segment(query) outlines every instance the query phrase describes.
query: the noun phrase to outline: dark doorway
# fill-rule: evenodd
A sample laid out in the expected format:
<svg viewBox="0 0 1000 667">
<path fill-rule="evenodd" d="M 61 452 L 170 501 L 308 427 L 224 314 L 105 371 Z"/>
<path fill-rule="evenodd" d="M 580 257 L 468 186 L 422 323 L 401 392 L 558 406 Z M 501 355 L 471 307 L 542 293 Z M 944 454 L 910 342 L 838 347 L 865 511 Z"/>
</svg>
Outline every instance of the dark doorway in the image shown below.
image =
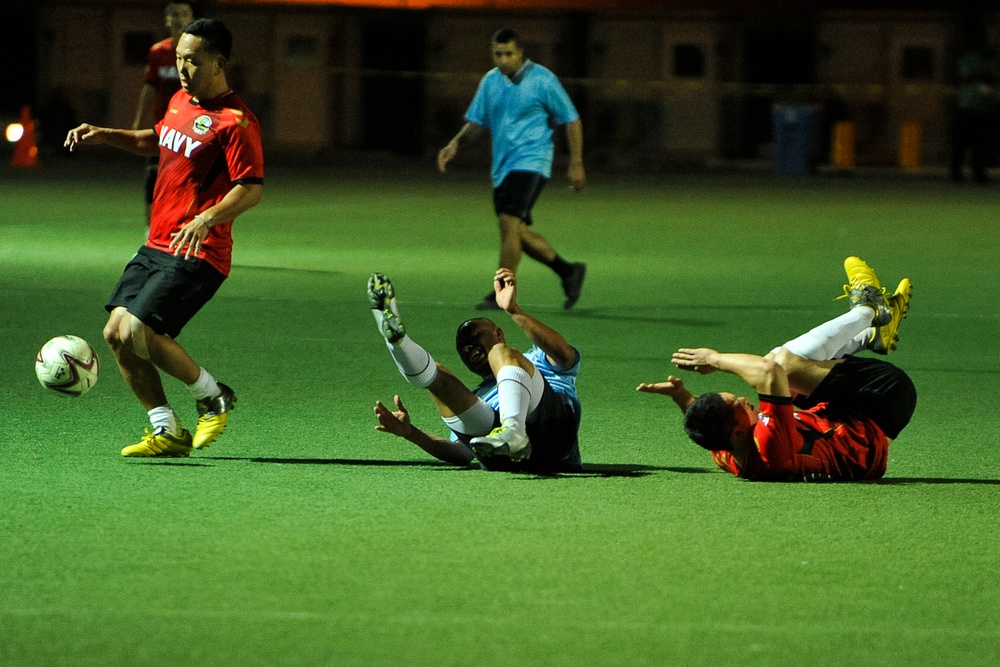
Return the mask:
<svg viewBox="0 0 1000 667">
<path fill-rule="evenodd" d="M 744 34 L 743 67 L 743 80 L 748 86 L 747 93 L 730 101 L 729 115 L 738 117 L 739 136 L 729 136 L 729 152 L 735 157 L 758 157 L 759 146 L 772 142 L 773 126 L 772 106 L 775 102 L 810 101 L 808 97 L 800 98 L 802 93 L 787 89 L 781 90 L 781 86 L 812 85 L 816 80 L 816 45 L 815 26 L 812 20 L 803 17 L 803 20 L 750 25 Z M 771 90 L 772 85 L 779 91 Z"/>
<path fill-rule="evenodd" d="M 0 88 L 0 115 L 15 117 L 23 105 L 35 103 L 37 71 L 36 55 L 37 51 L 36 39 L 39 8 L 33 3 L 11 3 L 10 7 L 4 9 L 5 23 L 8 27 L 3 38 L 0 42 L 0 58 L 5 64 L 4 84 Z"/>
<path fill-rule="evenodd" d="M 426 28 L 422 12 L 388 11 L 374 13 L 364 23 L 362 42 L 362 66 L 366 71 L 362 84 L 363 148 L 388 150 L 405 155 L 421 155 L 423 147 L 424 84 L 421 76 L 424 70 Z"/>
</svg>

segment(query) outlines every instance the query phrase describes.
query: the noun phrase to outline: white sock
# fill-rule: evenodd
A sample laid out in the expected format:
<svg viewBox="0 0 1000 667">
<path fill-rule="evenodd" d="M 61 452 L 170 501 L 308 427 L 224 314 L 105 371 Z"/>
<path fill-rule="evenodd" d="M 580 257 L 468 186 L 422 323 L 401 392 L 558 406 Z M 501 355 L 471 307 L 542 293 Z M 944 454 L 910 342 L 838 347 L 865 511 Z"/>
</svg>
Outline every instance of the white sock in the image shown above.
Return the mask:
<svg viewBox="0 0 1000 667">
<path fill-rule="evenodd" d="M 386 343 L 392 357 L 399 371 L 412 386 L 419 388 L 426 388 L 434 381 L 438 373 L 437 364 L 429 353 L 407 335 L 393 343 Z M 373 311 L 380 315 L 380 311 Z"/>
<path fill-rule="evenodd" d="M 866 340 L 870 338 L 872 321 L 876 315 L 874 309 L 866 306 L 860 306 L 852 309 L 846 313 L 814 328 L 808 332 L 786 343 L 782 347 L 798 356 L 815 361 L 821 361 L 837 359 L 864 348 Z"/>
<path fill-rule="evenodd" d="M 151 409 L 147 413 L 154 431 L 158 428 L 163 427 L 166 431 L 172 435 L 180 435 L 180 426 L 179 421 L 171 406 L 168 404 Z"/>
<path fill-rule="evenodd" d="M 480 399 L 469 408 L 458 415 L 442 418 L 451 430 L 468 436 L 485 436 L 492 430 L 496 414 L 493 409 L 481 399 Z"/>
<path fill-rule="evenodd" d="M 535 370 L 534 376 L 524 369 L 518 366 L 503 366 L 496 375 L 499 406 L 499 413 L 501 424 L 511 429 L 522 433 L 526 432 L 526 423 L 528 415 L 538 406 L 544 387 L 544 383 L 539 372 Z"/>
<path fill-rule="evenodd" d="M 203 368 L 200 368 L 199 378 L 193 383 L 187 385 L 187 387 L 195 399 L 198 400 L 216 397 L 222 393 L 218 384 L 214 377 Z"/>
</svg>

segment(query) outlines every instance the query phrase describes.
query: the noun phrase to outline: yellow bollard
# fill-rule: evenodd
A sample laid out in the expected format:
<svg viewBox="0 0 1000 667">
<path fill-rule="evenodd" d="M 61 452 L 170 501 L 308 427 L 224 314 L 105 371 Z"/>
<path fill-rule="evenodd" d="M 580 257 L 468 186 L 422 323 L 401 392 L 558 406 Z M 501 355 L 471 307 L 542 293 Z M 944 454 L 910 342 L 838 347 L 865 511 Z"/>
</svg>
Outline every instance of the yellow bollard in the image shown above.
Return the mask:
<svg viewBox="0 0 1000 667">
<path fill-rule="evenodd" d="M 855 124 L 850 121 L 837 121 L 833 127 L 831 153 L 833 166 L 840 169 L 851 170 L 855 168 Z"/>
<path fill-rule="evenodd" d="M 922 127 L 921 123 L 914 121 L 907 121 L 902 123 L 900 133 L 899 156 L 899 166 L 906 170 L 914 171 L 920 169 L 920 153 L 922 134 Z"/>
</svg>

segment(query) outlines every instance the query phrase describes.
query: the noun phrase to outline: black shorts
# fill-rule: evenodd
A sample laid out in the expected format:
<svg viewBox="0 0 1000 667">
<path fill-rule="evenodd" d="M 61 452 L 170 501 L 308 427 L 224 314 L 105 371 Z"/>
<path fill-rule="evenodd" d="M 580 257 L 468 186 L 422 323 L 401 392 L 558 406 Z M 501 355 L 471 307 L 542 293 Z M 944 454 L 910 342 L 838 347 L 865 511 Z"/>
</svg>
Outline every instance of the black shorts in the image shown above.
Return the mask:
<svg viewBox="0 0 1000 667">
<path fill-rule="evenodd" d="M 582 469 L 578 443 L 578 434 L 580 423 L 580 413 L 576 405 L 564 396 L 555 392 L 546 380 L 540 403 L 526 424 L 526 430 L 532 449 L 532 455 L 525 461 L 513 462 L 503 457 L 492 457 L 479 459 L 485 469 L 492 471 L 526 472 L 546 474 L 577 471 Z M 456 437 L 468 446 L 473 436 L 455 433 Z M 493 428 L 500 426 L 499 414 L 495 413 Z"/>
<path fill-rule="evenodd" d="M 494 209 L 496 214 L 507 214 L 519 218 L 528 225 L 532 224 L 531 212 L 536 201 L 548 180 L 538 172 L 518 171 L 511 171 L 493 192 Z"/>
<path fill-rule="evenodd" d="M 144 183 L 145 203 L 150 206 L 153 201 L 156 179 L 157 181 L 159 157 L 150 157 L 147 161 L 144 178 Z"/>
<path fill-rule="evenodd" d="M 890 439 L 895 439 L 909 422 L 915 409 L 917 397 L 915 386 L 905 372 L 890 363 L 874 358 L 849 356 L 835 366 L 809 397 L 797 396 L 794 404 L 804 410 L 821 403 L 828 403 L 831 413 L 847 417 L 856 416 L 867 417 L 876 423 Z"/>
<path fill-rule="evenodd" d="M 189 260 L 143 246 L 125 267 L 122 276 L 105 308 L 110 312 L 117 307 L 123 307 L 157 333 L 175 338 L 189 321 L 212 297 L 225 280 L 225 276 L 201 258 Z"/>
<path fill-rule="evenodd" d="M 532 454 L 527 463 L 530 470 L 537 472 L 551 472 L 579 470 L 581 465 L 578 441 L 578 434 L 580 423 L 580 414 L 577 406 L 566 397 L 555 392 L 546 380 L 543 395 L 538 407 L 526 424 L 526 431 L 532 446 Z"/>
</svg>

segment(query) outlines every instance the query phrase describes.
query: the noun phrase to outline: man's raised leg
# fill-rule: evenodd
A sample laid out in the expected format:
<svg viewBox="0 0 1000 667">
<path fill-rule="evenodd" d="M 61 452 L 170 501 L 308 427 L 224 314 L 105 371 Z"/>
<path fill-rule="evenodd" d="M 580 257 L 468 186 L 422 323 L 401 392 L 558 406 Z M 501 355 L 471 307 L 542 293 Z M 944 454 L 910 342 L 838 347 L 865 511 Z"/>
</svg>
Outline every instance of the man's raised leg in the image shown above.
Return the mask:
<svg viewBox="0 0 1000 667">
<path fill-rule="evenodd" d="M 844 262 L 848 278 L 844 296 L 850 299 L 850 311 L 815 328 L 782 346 L 796 356 L 815 361 L 838 359 L 867 348 L 879 354 L 886 354 L 894 348 L 898 339 L 898 326 L 907 311 L 911 289 L 908 278 L 901 281 L 894 295 L 887 300 L 885 292 L 873 270 L 862 260 L 856 257 L 850 257 Z"/>
<path fill-rule="evenodd" d="M 371 308 L 380 332 L 399 371 L 412 386 L 425 389 L 431 385 L 438 373 L 436 363 L 430 354 L 407 335 L 396 303 L 395 289 L 388 277 L 380 273 L 373 273 L 368 282 L 368 295 Z"/>
<path fill-rule="evenodd" d="M 445 367 L 436 363 L 432 356 L 407 334 L 396 301 L 396 291 L 390 279 L 382 273 L 373 273 L 368 282 L 369 302 L 379 330 L 386 342 L 387 347 L 400 373 L 412 386 L 429 391 L 440 414 L 446 421 L 466 415 L 467 420 L 473 421 L 473 415 L 465 414 L 482 401 Z M 491 409 L 488 423 L 493 421 Z M 477 415 L 475 421 L 480 421 L 484 418 Z"/>
</svg>

